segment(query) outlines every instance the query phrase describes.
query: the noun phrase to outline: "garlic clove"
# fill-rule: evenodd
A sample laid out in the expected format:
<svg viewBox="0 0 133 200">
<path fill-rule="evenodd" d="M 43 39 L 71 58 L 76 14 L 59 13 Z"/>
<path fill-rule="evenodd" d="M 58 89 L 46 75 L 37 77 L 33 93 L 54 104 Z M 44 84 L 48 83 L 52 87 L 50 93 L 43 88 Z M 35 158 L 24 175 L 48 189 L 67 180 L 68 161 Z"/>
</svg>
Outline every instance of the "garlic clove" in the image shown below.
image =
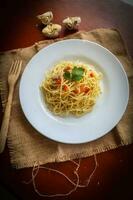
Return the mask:
<svg viewBox="0 0 133 200">
<path fill-rule="evenodd" d="M 37 16 L 38 19 L 42 21 L 41 22 L 45 25 L 51 24 L 49 23 L 52 21 L 53 17 L 53 13 L 51 11 L 47 11 L 49 12 L 46 12 L 42 14 Z"/>
<path fill-rule="evenodd" d="M 78 27 L 81 22 L 81 18 L 79 17 L 68 17 L 64 19 L 63 22 L 64 26 L 68 29 L 70 30 L 74 30 L 78 28 Z"/>
<path fill-rule="evenodd" d="M 49 38 L 54 38 L 58 37 L 62 27 L 60 26 L 62 25 L 56 24 L 49 23 L 51 24 L 48 25 L 44 28 L 42 30 L 43 35 Z"/>
</svg>

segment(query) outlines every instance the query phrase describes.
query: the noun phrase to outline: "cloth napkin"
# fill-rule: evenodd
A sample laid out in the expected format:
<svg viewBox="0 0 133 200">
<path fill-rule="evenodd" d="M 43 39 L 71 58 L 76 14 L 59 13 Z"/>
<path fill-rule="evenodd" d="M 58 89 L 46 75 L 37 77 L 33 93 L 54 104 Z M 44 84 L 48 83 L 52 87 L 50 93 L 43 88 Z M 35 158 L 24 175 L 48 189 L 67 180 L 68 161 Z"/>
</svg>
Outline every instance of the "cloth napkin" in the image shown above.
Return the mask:
<svg viewBox="0 0 133 200">
<path fill-rule="evenodd" d="M 0 53 L 0 87 L 3 110 L 4 111 L 7 99 L 8 91 L 7 78 L 9 69 L 11 65 L 12 60 L 18 57 L 22 59 L 23 63 L 22 69 L 22 73 L 30 59 L 41 49 L 54 42 L 71 38 L 85 39 L 87 40 L 96 42 L 110 50 L 120 61 L 123 65 L 129 79 L 130 89 L 130 96 L 128 106 L 124 115 L 121 120 L 116 127 L 103 137 L 95 141 L 83 144 L 78 144 L 76 145 L 59 143 L 51 140 L 43 136 L 32 127 L 27 120 L 24 115 L 20 105 L 19 96 L 19 80 L 15 88 L 14 96 L 12 106 L 12 110 L 10 120 L 8 135 L 8 144 L 12 166 L 16 168 L 32 167 L 36 161 L 42 164 L 53 162 L 59 162 L 68 160 L 72 159 L 81 158 L 89 156 L 122 146 L 130 144 L 133 142 L 133 76 L 133 68 L 132 61 L 128 54 L 124 43 L 122 38 L 120 34 L 117 30 L 113 29 L 96 29 L 89 32 L 81 31 L 63 38 L 52 40 L 46 40 L 38 42 L 31 46 L 26 48 L 21 48 Z"/>
</svg>

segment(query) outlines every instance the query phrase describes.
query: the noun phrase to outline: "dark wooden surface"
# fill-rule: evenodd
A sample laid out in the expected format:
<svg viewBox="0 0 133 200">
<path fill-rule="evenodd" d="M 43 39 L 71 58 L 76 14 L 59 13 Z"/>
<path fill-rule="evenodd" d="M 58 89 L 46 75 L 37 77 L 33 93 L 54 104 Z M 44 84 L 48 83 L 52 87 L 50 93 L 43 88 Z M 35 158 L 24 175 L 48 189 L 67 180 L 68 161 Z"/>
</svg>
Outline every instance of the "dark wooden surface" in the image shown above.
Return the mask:
<svg viewBox="0 0 133 200">
<path fill-rule="evenodd" d="M 35 16 L 46 11 L 51 10 L 54 15 L 54 22 L 58 23 L 62 23 L 62 20 L 67 16 L 81 16 L 82 22 L 80 26 L 80 30 L 89 30 L 101 27 L 114 27 L 120 30 L 127 46 L 130 54 L 133 58 L 133 7 L 118 0 L 18 0 L 7 1 L 9 0 L 4 0 L 0 2 L 0 51 L 3 51 L 15 48 L 24 47 L 31 45 L 35 42 L 44 39 L 40 31 L 37 27 L 38 22 Z M 73 200 L 86 199 L 96 200 L 117 199 L 127 199 L 125 200 L 133 199 L 132 185 L 133 175 L 133 145 L 129 145 L 129 146 L 106 152 L 98 155 L 97 158 L 99 166 L 96 171 L 88 187 L 79 189 L 67 198 Z M 11 167 L 8 148 L 6 147 L 5 151 L 0 157 L 0 183 L 4 185 L 9 190 L 15 194 L 18 198 L 24 200 L 29 199 L 27 200 L 49 199 L 47 198 L 40 197 L 34 192 L 32 184 L 26 185 L 22 182 L 31 179 L 31 168 L 16 170 Z M 53 193 L 65 193 L 70 189 L 71 185 L 60 176 L 46 171 L 40 170 L 37 179 L 38 188 L 42 193 L 46 192 Z M 92 157 L 81 160 L 80 177 L 83 182 L 90 174 L 94 166 L 94 158 Z M 59 169 L 67 174 L 72 178 L 73 177 L 72 172 L 74 165 L 68 161 L 64 163 L 57 163 L 49 164 L 48 166 Z M 61 37 L 70 33 L 62 29 Z M 66 197 L 57 197 L 53 199 L 66 199 Z M 2 120 L 2 112 L 0 112 L 0 117 Z"/>
</svg>

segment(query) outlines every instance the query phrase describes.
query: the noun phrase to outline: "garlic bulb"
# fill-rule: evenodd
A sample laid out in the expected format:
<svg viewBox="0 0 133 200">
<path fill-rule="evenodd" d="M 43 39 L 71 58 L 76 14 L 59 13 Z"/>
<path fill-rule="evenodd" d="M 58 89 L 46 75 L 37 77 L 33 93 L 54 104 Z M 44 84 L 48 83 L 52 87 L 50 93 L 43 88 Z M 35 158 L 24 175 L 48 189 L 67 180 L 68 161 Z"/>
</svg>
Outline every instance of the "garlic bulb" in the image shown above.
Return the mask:
<svg viewBox="0 0 133 200">
<path fill-rule="evenodd" d="M 72 30 L 77 29 L 79 25 L 81 22 L 81 18 L 79 17 L 67 17 L 67 18 L 63 20 L 63 23 L 67 29 Z"/>
<path fill-rule="evenodd" d="M 37 16 L 38 19 L 42 21 L 41 22 L 45 25 L 47 25 L 52 21 L 53 17 L 53 13 L 51 11 L 47 11 L 49 12 L 46 12 L 42 14 Z"/>
<path fill-rule="evenodd" d="M 57 24 L 53 24 L 51 23 L 48 25 L 44 28 L 43 28 L 42 32 L 44 35 L 45 36 L 51 38 L 53 38 L 58 37 L 61 30 L 61 25 Z"/>
</svg>

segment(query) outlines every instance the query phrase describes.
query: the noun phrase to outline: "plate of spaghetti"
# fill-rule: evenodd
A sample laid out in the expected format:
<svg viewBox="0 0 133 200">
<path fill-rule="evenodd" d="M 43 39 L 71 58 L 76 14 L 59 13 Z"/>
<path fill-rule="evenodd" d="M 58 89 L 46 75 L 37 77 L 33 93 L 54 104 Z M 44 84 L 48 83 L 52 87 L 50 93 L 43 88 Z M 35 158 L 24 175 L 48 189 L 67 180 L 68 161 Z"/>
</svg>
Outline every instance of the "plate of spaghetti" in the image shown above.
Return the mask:
<svg viewBox="0 0 133 200">
<path fill-rule="evenodd" d="M 110 51 L 98 44 L 89 41 L 77 39 L 70 39 L 57 42 L 46 47 L 41 50 L 30 60 L 25 69 L 21 78 L 19 92 L 21 107 L 27 119 L 36 130 L 45 136 L 53 140 L 64 143 L 75 144 L 89 142 L 97 139 L 108 133 L 121 119 L 127 107 L 129 95 L 129 88 L 127 76 L 121 63 Z"/>
</svg>

